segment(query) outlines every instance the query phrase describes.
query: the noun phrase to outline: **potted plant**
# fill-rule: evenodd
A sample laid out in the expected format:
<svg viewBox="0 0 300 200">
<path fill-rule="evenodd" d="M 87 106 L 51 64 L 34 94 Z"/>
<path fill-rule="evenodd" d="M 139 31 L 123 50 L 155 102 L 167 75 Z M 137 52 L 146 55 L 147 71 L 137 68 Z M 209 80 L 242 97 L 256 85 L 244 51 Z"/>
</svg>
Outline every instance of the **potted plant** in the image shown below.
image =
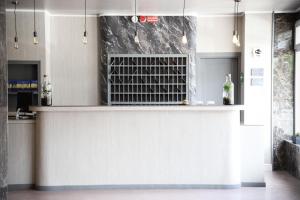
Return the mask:
<svg viewBox="0 0 300 200">
<path fill-rule="evenodd" d="M 294 135 L 296 136 L 293 136 L 293 143 L 296 144 L 300 144 L 300 133 L 299 132 Z"/>
</svg>

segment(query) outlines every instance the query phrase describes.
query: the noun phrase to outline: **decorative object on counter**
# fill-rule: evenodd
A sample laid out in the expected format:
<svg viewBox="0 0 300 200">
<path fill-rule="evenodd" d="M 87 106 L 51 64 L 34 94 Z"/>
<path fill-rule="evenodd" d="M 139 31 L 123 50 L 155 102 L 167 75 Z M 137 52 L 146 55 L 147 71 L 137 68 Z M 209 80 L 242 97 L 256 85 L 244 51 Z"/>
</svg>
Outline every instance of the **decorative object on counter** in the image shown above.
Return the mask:
<svg viewBox="0 0 300 200">
<path fill-rule="evenodd" d="M 234 0 L 234 26 L 233 37 L 232 41 L 234 45 L 235 44 L 238 47 L 240 47 L 240 38 L 238 32 L 239 26 L 238 28 L 239 19 L 238 21 L 239 7 L 239 2 L 240 4 L 241 0 Z"/>
<path fill-rule="evenodd" d="M 299 144 L 300 146 L 300 133 L 299 132 L 295 134 L 296 135 L 292 137 L 292 138 L 294 144 Z"/>
<path fill-rule="evenodd" d="M 189 59 L 188 55 L 180 54 L 176 54 L 168 55 L 164 54 L 138 55 L 116 54 L 108 55 L 108 105 L 162 105 L 160 104 L 168 105 L 180 105 L 184 100 L 189 99 L 188 90 L 188 73 Z"/>
<path fill-rule="evenodd" d="M 50 82 L 48 81 L 47 76 L 48 75 L 44 75 L 44 79 L 42 87 L 41 102 L 42 106 L 52 106 L 52 86 Z"/>
<path fill-rule="evenodd" d="M 187 38 L 185 30 L 185 14 L 186 0 L 184 0 L 183 10 L 182 25 L 183 31 L 182 42 L 183 44 L 187 44 L 188 41 Z"/>
<path fill-rule="evenodd" d="M 137 25 L 138 21 L 137 12 L 137 4 L 136 0 L 135 1 L 135 13 L 134 17 L 135 21 L 134 19 L 135 27 L 135 33 L 134 40 L 137 45 L 139 42 L 138 32 Z"/>
<path fill-rule="evenodd" d="M 34 16 L 34 25 L 33 38 L 33 42 L 36 46 L 39 42 L 38 39 L 38 35 L 36 29 L 36 0 L 33 1 L 34 5 L 33 8 L 34 6 L 34 14 L 33 12 Z"/>
<path fill-rule="evenodd" d="M 17 49 L 19 48 L 18 38 L 17 25 L 17 15 L 16 13 L 17 9 L 18 1 L 12 1 L 12 3 L 14 6 L 14 19 L 15 31 L 14 44 L 14 48 Z"/>
<path fill-rule="evenodd" d="M 84 30 L 83 39 L 82 40 L 83 44 L 87 44 L 88 43 L 87 34 L 87 20 L 86 22 L 87 16 L 87 0 L 84 0 L 85 12 L 85 14 L 84 21 L 85 19 L 84 24 Z"/>
<path fill-rule="evenodd" d="M 182 101 L 182 105 L 189 105 L 189 100 L 186 99 Z"/>
<path fill-rule="evenodd" d="M 226 81 L 223 86 L 223 104 L 226 105 L 234 105 L 234 85 L 231 79 L 231 74 L 228 74 L 226 77 Z"/>
</svg>

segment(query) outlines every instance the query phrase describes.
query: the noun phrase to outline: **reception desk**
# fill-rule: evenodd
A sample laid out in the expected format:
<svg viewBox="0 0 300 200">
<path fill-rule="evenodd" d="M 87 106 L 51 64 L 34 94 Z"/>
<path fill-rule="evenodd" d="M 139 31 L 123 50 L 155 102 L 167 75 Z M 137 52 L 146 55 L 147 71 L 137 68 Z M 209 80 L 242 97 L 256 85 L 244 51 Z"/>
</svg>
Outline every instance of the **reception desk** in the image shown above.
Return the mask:
<svg viewBox="0 0 300 200">
<path fill-rule="evenodd" d="M 237 188 L 241 186 L 240 137 L 240 111 L 244 108 L 240 106 L 136 106 L 132 107 L 118 106 L 110 107 L 102 106 L 98 107 L 32 107 L 31 110 L 37 112 L 36 165 L 36 188 L 43 190 L 97 188 Z"/>
</svg>

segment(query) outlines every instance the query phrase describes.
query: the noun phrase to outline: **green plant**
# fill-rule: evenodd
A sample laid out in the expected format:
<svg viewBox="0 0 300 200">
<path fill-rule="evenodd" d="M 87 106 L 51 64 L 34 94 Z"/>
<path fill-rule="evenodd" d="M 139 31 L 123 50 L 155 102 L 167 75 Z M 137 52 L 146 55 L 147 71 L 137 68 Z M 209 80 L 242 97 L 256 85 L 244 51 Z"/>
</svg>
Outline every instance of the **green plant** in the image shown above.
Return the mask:
<svg viewBox="0 0 300 200">
<path fill-rule="evenodd" d="M 228 84 L 225 84 L 224 86 L 224 90 L 225 92 L 229 92 L 231 88 L 232 87 Z"/>
<path fill-rule="evenodd" d="M 294 135 L 297 137 L 300 137 L 300 132 L 298 132 Z"/>
</svg>

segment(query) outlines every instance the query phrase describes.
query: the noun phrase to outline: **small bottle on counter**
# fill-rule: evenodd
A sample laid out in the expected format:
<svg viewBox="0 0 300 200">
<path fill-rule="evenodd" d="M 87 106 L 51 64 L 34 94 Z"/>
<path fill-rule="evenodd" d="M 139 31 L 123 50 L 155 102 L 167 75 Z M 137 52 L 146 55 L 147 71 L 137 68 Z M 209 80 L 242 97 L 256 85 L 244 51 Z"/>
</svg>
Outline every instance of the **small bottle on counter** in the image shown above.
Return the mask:
<svg viewBox="0 0 300 200">
<path fill-rule="evenodd" d="M 44 74 L 44 78 L 42 86 L 41 101 L 42 106 L 51 106 L 52 104 L 52 86 L 50 82 L 49 82 L 47 77 L 49 76 L 45 75 Z"/>
<path fill-rule="evenodd" d="M 226 75 L 226 80 L 223 86 L 223 104 L 226 105 L 234 105 L 234 85 L 231 79 L 231 74 L 227 74 L 229 75 Z"/>
</svg>

